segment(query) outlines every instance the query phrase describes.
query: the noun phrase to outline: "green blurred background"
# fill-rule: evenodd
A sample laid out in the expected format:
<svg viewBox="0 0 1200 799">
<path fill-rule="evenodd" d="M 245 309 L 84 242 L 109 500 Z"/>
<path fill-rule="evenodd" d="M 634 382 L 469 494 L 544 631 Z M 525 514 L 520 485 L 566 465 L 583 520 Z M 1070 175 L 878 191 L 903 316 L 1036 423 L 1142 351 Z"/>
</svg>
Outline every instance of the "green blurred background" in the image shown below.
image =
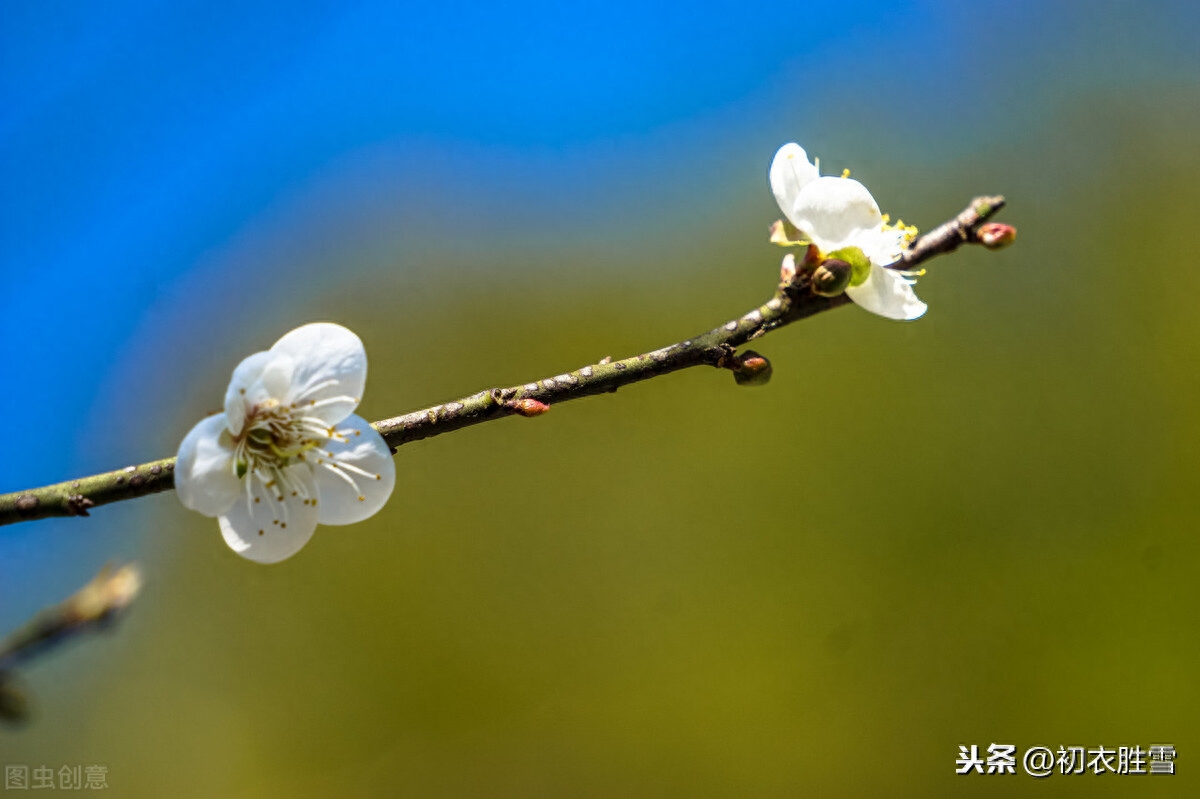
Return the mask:
<svg viewBox="0 0 1200 799">
<path fill-rule="evenodd" d="M 765 180 L 774 148 L 796 139 L 833 175 L 848 166 L 890 213 L 925 229 L 955 214 L 973 194 L 1005 193 L 1019 241 L 1001 253 L 971 250 L 933 261 L 917 289 L 931 310 L 920 322 L 897 324 L 849 307 L 785 328 L 755 344 L 776 367 L 769 387 L 738 389 L 727 373 L 696 369 L 556 408 L 540 419 L 507 419 L 400 448 L 396 495 L 381 514 L 353 528 L 323 528 L 296 558 L 268 568 L 242 560 L 223 545 L 214 521 L 183 511 L 172 493 L 101 509 L 91 519 L 34 523 L 6 551 L 10 587 L 24 559 L 54 558 L 54 576 L 5 596 L 8 626 L 83 583 L 110 554 L 142 561 L 149 584 L 116 633 L 77 644 L 25 672 L 38 715 L 24 730 L 0 730 L 0 761 L 30 764 L 106 763 L 114 796 L 314 796 L 1137 796 L 1194 794 L 1197 786 L 1200 544 L 1197 271 L 1194 267 L 1200 116 L 1194 11 L 1171 4 L 1078 4 L 968 10 L 965 4 L 925 4 L 876 20 L 863 8 L 844 26 L 826 9 L 824 39 L 786 8 L 752 21 L 776 48 L 821 39 L 745 79 L 749 88 L 697 111 L 618 132 L 526 144 L 451 136 L 378 141 L 334 153 L 149 292 L 106 372 L 85 372 L 94 397 L 70 465 L 98 469 L 170 454 L 193 421 L 218 405 L 233 365 L 303 321 L 336 319 L 364 338 L 371 366 L 362 415 L 372 419 L 680 341 L 763 302 L 773 289 L 781 253 L 765 237 L 778 212 Z M 1176 776 L 955 776 L 959 744 L 1177 747 Z M 693 42 L 695 57 L 721 61 L 720 37 Z M 654 26 L 647 48 L 676 34 Z"/>
</svg>

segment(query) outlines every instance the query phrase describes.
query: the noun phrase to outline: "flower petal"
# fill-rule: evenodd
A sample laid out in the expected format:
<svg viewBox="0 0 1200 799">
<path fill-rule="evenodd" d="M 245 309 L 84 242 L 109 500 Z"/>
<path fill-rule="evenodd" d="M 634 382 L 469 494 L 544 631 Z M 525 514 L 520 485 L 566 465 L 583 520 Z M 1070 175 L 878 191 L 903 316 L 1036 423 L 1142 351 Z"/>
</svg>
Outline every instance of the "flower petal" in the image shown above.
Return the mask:
<svg viewBox="0 0 1200 799">
<path fill-rule="evenodd" d="M 853 179 L 827 176 L 818 178 L 807 184 L 796 198 L 790 217 L 793 223 L 802 231 L 825 253 L 848 246 L 857 246 L 856 238 L 861 232 L 878 230 L 884 223 L 878 206 L 865 186 Z"/>
<path fill-rule="evenodd" d="M 240 482 L 233 470 L 233 448 L 225 413 L 208 416 L 193 427 L 182 442 L 178 451 L 174 475 L 175 486 L 179 497 L 184 506 L 208 516 L 218 516 L 228 510 L 239 494 Z"/>
<path fill-rule="evenodd" d="M 360 401 L 365 387 L 367 364 L 365 350 L 359 337 L 346 328 L 332 323 L 315 323 L 302 326 L 286 334 L 271 349 L 271 353 L 289 356 L 295 364 L 288 396 L 278 398 L 287 403 L 310 403 L 312 407 L 309 413 L 327 423 L 336 425 L 352 413 Z"/>
<path fill-rule="evenodd" d="M 855 238 L 856 243 L 873 263 L 883 267 L 894 263 L 900 259 L 903 253 L 905 235 L 904 231 L 882 226 L 875 229 L 861 231 Z"/>
<path fill-rule="evenodd" d="M 338 431 L 348 438 L 347 442 L 330 441 L 327 446 L 332 459 L 325 458 L 315 467 L 319 499 L 319 519 L 322 524 L 341 525 L 361 521 L 373 515 L 381 509 L 392 493 L 395 483 L 395 465 L 388 446 L 380 434 L 358 415 L 351 415 L 338 426 Z"/>
<path fill-rule="evenodd" d="M 847 288 L 846 293 L 856 304 L 871 312 L 891 319 L 902 320 L 910 320 L 918 318 L 926 312 L 928 306 L 916 296 L 909 281 L 898 272 L 873 264 L 867 280 L 859 286 Z"/>
<path fill-rule="evenodd" d="M 805 150 L 795 143 L 788 143 L 779 149 L 772 162 L 769 172 L 769 179 L 772 190 L 783 213 L 788 216 L 790 221 L 795 223 L 791 216 L 795 201 L 802 188 L 819 176 L 818 168 L 810 163 Z"/>
<path fill-rule="evenodd" d="M 235 436 L 241 433 L 247 411 L 256 404 L 271 397 L 282 399 L 290 382 L 291 360 L 268 351 L 262 351 L 247 357 L 235 368 L 225 396 L 224 408 L 230 432 Z"/>
<path fill-rule="evenodd" d="M 312 471 L 306 463 L 288 468 L 284 473 L 288 485 L 282 488 L 278 485 L 268 488 L 252 475 L 247 477 L 245 490 L 218 520 L 225 542 L 242 557 L 261 563 L 279 562 L 294 555 L 311 539 L 318 522 L 317 489 Z"/>
</svg>

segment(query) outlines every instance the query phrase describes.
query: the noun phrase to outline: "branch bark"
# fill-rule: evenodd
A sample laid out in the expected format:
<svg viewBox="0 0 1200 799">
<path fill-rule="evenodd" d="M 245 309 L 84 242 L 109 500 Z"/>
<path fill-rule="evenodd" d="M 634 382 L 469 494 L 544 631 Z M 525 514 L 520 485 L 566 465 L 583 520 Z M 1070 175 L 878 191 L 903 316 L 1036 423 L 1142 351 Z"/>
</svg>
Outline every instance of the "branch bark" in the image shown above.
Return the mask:
<svg viewBox="0 0 1200 799">
<path fill-rule="evenodd" d="M 807 274 L 802 272 L 778 285 L 774 295 L 764 304 L 705 333 L 659 349 L 617 361 L 609 359 L 554 376 L 514 386 L 490 388 L 462 398 L 373 423 L 394 451 L 401 445 L 510 415 L 534 416 L 555 404 L 598 394 L 615 392 L 620 387 L 694 366 L 737 368 L 737 348 L 789 323 L 850 303 L 847 296 L 825 297 L 813 293 Z M 174 458 L 168 458 L 39 488 L 0 495 L 0 524 L 60 516 L 87 516 L 93 507 L 173 489 Z M 951 252 L 964 244 L 980 244 L 979 228 L 1005 205 L 1003 196 L 979 196 L 954 218 L 918 238 L 892 268 L 911 271 L 933 257 Z"/>
</svg>

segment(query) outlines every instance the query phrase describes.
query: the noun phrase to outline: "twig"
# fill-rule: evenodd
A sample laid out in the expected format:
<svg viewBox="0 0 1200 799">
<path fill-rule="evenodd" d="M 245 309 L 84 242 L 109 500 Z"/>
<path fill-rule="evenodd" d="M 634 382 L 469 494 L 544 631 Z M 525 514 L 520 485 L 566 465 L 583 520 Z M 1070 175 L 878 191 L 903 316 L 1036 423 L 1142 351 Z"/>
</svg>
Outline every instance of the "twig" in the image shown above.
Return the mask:
<svg viewBox="0 0 1200 799">
<path fill-rule="evenodd" d="M 118 568 L 108 563 L 92 580 L 63 602 L 42 610 L 23 626 L 8 636 L 0 645 L 0 671 L 11 668 L 41 653 L 75 634 L 96 628 L 108 622 L 131 603 L 141 588 L 141 575 L 136 565 L 128 564 Z"/>
<path fill-rule="evenodd" d="M 827 298 L 814 293 L 806 272 L 785 276 L 772 297 L 761 306 L 710 331 L 651 352 L 616 361 L 607 358 L 574 371 L 507 388 L 492 388 L 449 402 L 372 423 L 392 448 L 508 415 L 539 415 L 554 404 L 593 395 L 614 392 L 620 387 L 690 367 L 705 365 L 731 370 L 749 384 L 766 380 L 747 378 L 747 365 L 736 353 L 737 348 L 789 323 L 850 303 L 845 294 Z M 55 516 L 86 516 L 93 507 L 173 489 L 174 457 L 39 488 L 0 495 L 0 525 Z M 949 253 L 963 244 L 995 245 L 979 231 L 1005 203 L 1003 196 L 976 197 L 959 215 L 917 239 L 893 268 L 911 270 L 935 256 Z M 756 359 L 769 367 L 760 355 Z"/>
<path fill-rule="evenodd" d="M 0 643 L 0 719 L 8 721 L 22 721 L 27 713 L 27 697 L 11 670 L 80 633 L 102 628 L 111 623 L 134 599 L 142 586 L 139 569 L 131 563 L 118 568 L 111 565 L 105 566 L 92 580 L 63 602 L 44 609 Z"/>
<path fill-rule="evenodd" d="M 893 267 L 909 271 L 934 256 L 950 253 L 963 244 L 983 244 L 989 248 L 999 246 L 986 237 L 981 238 L 979 234 L 983 224 L 1006 205 L 1004 196 L 982 196 L 976 198 L 957 216 L 919 237 Z"/>
</svg>

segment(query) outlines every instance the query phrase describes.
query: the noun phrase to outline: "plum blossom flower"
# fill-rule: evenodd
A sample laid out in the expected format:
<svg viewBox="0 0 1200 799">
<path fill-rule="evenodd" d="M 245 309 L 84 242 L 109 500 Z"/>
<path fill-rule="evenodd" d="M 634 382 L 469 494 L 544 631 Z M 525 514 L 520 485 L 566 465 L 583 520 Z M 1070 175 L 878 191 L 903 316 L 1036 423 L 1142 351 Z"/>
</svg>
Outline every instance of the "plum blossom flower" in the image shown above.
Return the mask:
<svg viewBox="0 0 1200 799">
<path fill-rule="evenodd" d="M 771 188 L 786 218 L 810 244 L 817 248 L 817 261 L 835 257 L 854 266 L 854 275 L 844 292 L 858 305 L 874 313 L 891 319 L 910 320 L 921 316 L 928 307 L 913 293 L 913 274 L 885 268 L 899 260 L 904 248 L 916 233 L 915 228 L 889 225 L 869 191 L 859 182 L 848 177 L 820 176 L 818 166 L 810 163 L 805 150 L 794 142 L 781 147 L 773 159 L 769 173 Z"/>
<path fill-rule="evenodd" d="M 362 341 L 348 329 L 328 322 L 303 325 L 282 337 L 270 350 L 249 355 L 235 369 L 225 396 L 224 412 L 207 417 L 192 428 L 179 447 L 174 481 L 181 501 L 189 509 L 217 518 L 225 542 L 241 556 L 263 563 L 279 562 L 298 552 L 312 536 L 317 524 L 342 525 L 364 520 L 383 508 L 395 484 L 395 468 L 387 443 L 363 418 L 353 414 L 365 386 L 367 362 Z"/>
</svg>

